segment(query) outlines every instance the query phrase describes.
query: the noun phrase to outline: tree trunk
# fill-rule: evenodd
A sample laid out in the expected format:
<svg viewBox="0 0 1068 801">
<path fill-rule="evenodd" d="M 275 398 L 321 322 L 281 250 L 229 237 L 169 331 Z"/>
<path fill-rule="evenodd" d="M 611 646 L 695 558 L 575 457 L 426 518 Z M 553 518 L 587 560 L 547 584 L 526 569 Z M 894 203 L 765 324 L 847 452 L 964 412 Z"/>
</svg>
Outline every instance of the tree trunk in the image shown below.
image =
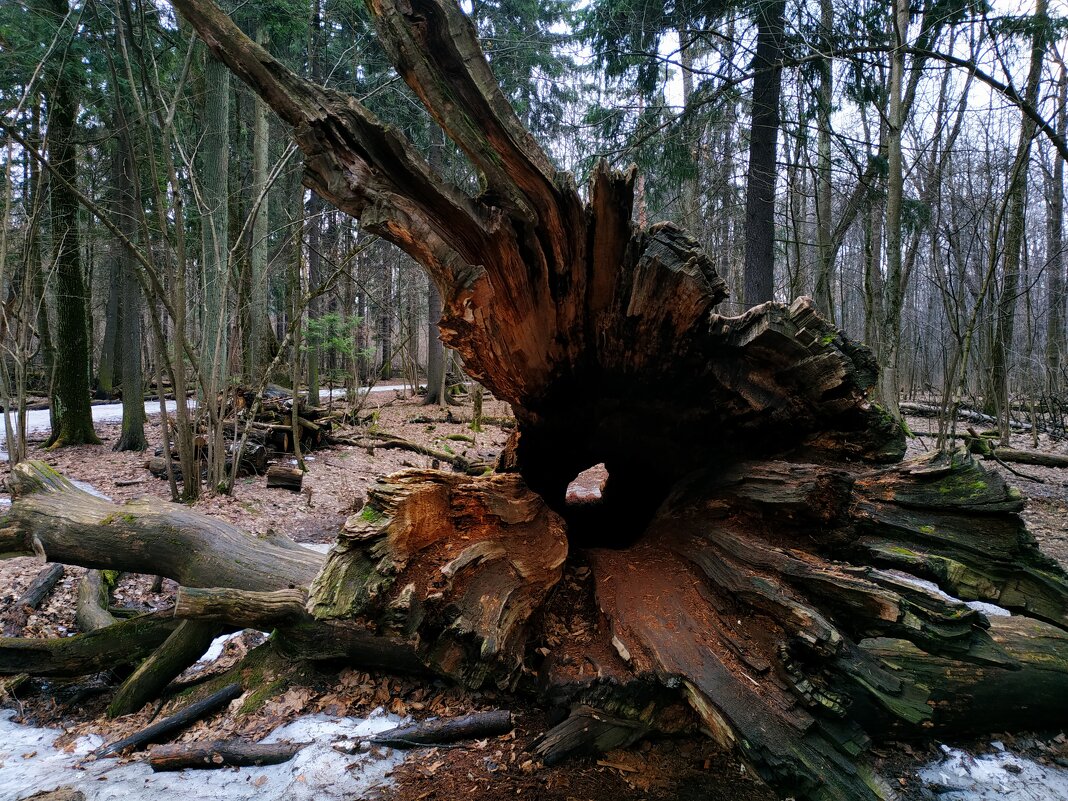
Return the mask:
<svg viewBox="0 0 1068 801">
<path fill-rule="evenodd" d="M 816 228 L 817 260 L 815 288 L 815 298 L 821 313 L 831 322 L 835 321 L 833 294 L 833 286 L 835 249 L 832 240 L 832 217 L 833 201 L 832 194 L 831 123 L 833 107 L 833 60 L 829 55 L 819 63 L 820 81 L 817 102 L 818 132 L 817 137 Z M 821 48 L 824 53 L 831 53 L 833 44 L 833 0 L 820 0 L 820 34 Z"/>
<path fill-rule="evenodd" d="M 229 373 L 228 357 L 229 233 L 229 188 L 230 74 L 225 65 L 208 52 L 205 59 L 204 76 L 203 140 L 200 147 L 200 179 L 202 195 L 201 215 L 203 303 L 201 358 L 209 397 L 224 390 Z"/>
<path fill-rule="evenodd" d="M 904 173 L 902 151 L 902 139 L 904 128 L 903 76 L 910 7 L 908 0 L 895 0 L 892 9 L 891 23 L 894 46 L 891 56 L 891 69 L 889 93 L 889 112 L 887 121 L 888 165 L 886 207 L 886 275 L 880 336 L 880 363 L 882 370 L 879 392 L 879 399 L 895 417 L 899 416 L 898 406 L 900 399 L 899 362 L 901 329 L 901 319 L 905 289 L 902 259 L 902 212 L 904 196 Z"/>
<path fill-rule="evenodd" d="M 1021 114 L 1021 129 L 1014 163 L 1009 180 L 1003 248 L 1004 255 L 1003 282 L 996 304 L 994 337 L 992 341 L 990 374 L 995 411 L 1001 436 L 1001 445 L 1008 446 L 1010 437 L 1009 359 L 1014 343 L 1015 320 L 1018 296 L 1020 292 L 1020 269 L 1026 221 L 1026 212 L 1031 144 L 1037 129 L 1035 120 L 1025 114 Z M 1036 105 L 1046 46 L 1049 37 L 1048 0 L 1037 0 L 1034 17 L 1029 71 L 1023 100 L 1032 107 Z"/>
<path fill-rule="evenodd" d="M 243 311 L 243 336 L 244 373 L 249 384 L 257 384 L 260 371 L 271 360 L 266 345 L 270 335 L 268 312 L 267 276 L 269 221 L 268 163 L 269 143 L 269 128 L 266 105 L 259 96 L 254 96 L 252 112 L 252 164 L 251 191 L 254 207 L 249 246 L 246 307 Z M 256 41 L 266 47 L 266 29 L 261 20 L 255 22 Z"/>
<path fill-rule="evenodd" d="M 83 272 L 78 218 L 79 204 L 77 197 L 69 188 L 77 185 L 78 167 L 75 141 L 79 103 L 77 77 L 78 66 L 68 64 L 54 75 L 48 100 L 49 108 L 47 135 L 50 162 L 59 180 L 50 182 L 53 228 L 53 261 L 56 272 L 56 321 L 51 401 L 54 423 L 49 441 L 51 447 L 99 442 L 93 427 L 90 404 L 90 357 L 87 327 L 87 295 Z M 70 11 L 66 0 L 48 0 L 48 12 L 61 21 Z"/>
<path fill-rule="evenodd" d="M 752 306 L 772 300 L 774 287 L 775 221 L 775 202 L 777 175 L 777 144 L 780 122 L 780 97 L 781 93 L 785 0 L 764 0 L 758 4 L 757 23 L 757 44 L 753 64 L 754 75 L 753 82 L 752 115 L 746 207 L 745 250 L 745 305 Z"/>
<path fill-rule="evenodd" d="M 475 198 L 444 182 L 408 143 L 354 100 L 299 78 L 254 44 L 207 0 L 175 1 L 218 55 L 294 128 L 313 190 L 419 260 L 443 290 L 443 339 L 462 356 L 467 373 L 513 407 L 518 424 L 494 476 L 407 470 L 378 483 L 325 560 L 278 543 L 258 543 L 187 509 L 72 498 L 73 489 L 32 463 L 16 467 L 16 499 L 0 530 L 0 549 L 166 575 L 211 591 L 215 614 L 278 616 L 276 646 L 283 654 L 328 657 L 432 672 L 465 685 L 528 692 L 574 710 L 571 718 L 545 737 L 568 752 L 630 742 L 648 732 L 710 732 L 783 792 L 818 801 L 869 801 L 890 794 L 870 769 L 869 736 L 899 727 L 921 735 L 929 724 L 953 731 L 970 726 L 966 709 L 938 703 L 927 677 L 952 672 L 957 696 L 989 699 L 984 724 L 997 730 L 1033 692 L 1040 663 L 1048 687 L 1061 688 L 1068 673 L 1068 576 L 1037 549 L 1018 516 L 1020 497 L 965 456 L 879 467 L 900 460 L 905 446 L 901 428 L 866 399 L 877 377 L 872 354 L 819 317 L 808 300 L 758 306 L 735 318 L 714 313 L 726 287 L 696 243 L 672 225 L 638 226 L 631 219 L 637 173 L 595 168 L 586 202 L 568 175 L 558 172 L 511 112 L 480 52 L 471 20 L 450 0 L 372 0 L 368 6 L 383 45 L 407 83 L 480 172 L 482 192 Z M 565 502 L 567 484 L 595 463 L 608 471 L 600 504 L 577 509 Z M 1008 632 L 966 601 L 997 603 L 1029 621 Z M 920 653 L 912 670 L 879 655 L 887 640 Z M 278 591 L 309 590 L 305 606 Z"/>
<path fill-rule="evenodd" d="M 120 252 L 122 299 L 121 337 L 122 393 L 123 410 L 120 439 L 115 443 L 114 450 L 144 451 L 148 446 L 144 430 L 146 421 L 142 361 L 142 344 L 141 291 L 135 274 L 138 268 L 131 253 L 124 247 Z M 138 228 L 138 189 L 134 181 L 132 144 L 127 133 L 118 136 L 117 155 L 120 166 L 117 171 L 119 200 L 122 208 L 119 225 L 130 241 L 136 241 Z"/>
<path fill-rule="evenodd" d="M 1066 383 L 1061 374 L 1068 345 L 1065 328 L 1066 304 L 1066 273 L 1068 269 L 1068 258 L 1065 251 L 1064 223 L 1065 203 L 1064 175 L 1065 161 L 1059 150 L 1054 152 L 1054 165 L 1051 184 L 1048 190 L 1048 237 L 1047 252 L 1050 260 L 1049 275 L 1046 367 L 1047 371 L 1046 392 L 1052 396 L 1058 395 Z M 1062 139 L 1068 136 L 1068 68 L 1062 64 L 1057 85 L 1057 130 Z"/>
</svg>

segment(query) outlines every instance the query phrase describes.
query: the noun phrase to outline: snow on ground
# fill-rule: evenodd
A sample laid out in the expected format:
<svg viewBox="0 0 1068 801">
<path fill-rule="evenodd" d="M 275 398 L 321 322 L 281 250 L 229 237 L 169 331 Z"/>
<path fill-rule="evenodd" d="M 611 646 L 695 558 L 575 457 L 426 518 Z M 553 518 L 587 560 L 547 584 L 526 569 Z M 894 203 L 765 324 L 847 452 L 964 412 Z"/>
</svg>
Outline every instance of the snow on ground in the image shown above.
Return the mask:
<svg viewBox="0 0 1068 801">
<path fill-rule="evenodd" d="M 968 752 L 942 745 L 943 759 L 929 764 L 920 771 L 920 777 L 940 801 L 1054 801 L 1058 799 L 1068 799 L 1068 769 L 1044 765 L 1023 757 L 1007 752 L 1001 742 L 992 742 L 995 753 L 974 756 Z"/>
<path fill-rule="evenodd" d="M 90 407 L 94 423 L 119 423 L 122 418 L 122 402 L 115 403 L 100 404 Z M 26 411 L 28 435 L 44 435 L 50 432 L 50 413 L 48 409 Z M 361 396 L 365 396 L 369 393 L 405 389 L 407 385 L 389 384 L 367 388 L 362 386 L 357 392 Z M 146 415 L 159 415 L 160 405 L 158 399 L 145 402 Z M 340 389 L 321 393 L 325 397 L 342 398 L 346 397 L 346 390 Z M 2 420 L 0 420 L 0 446 L 6 442 L 6 430 Z M 177 407 L 176 401 L 166 401 L 167 412 L 173 412 Z M 0 460 L 7 460 L 8 456 L 6 451 L 0 450 Z M 14 427 L 17 415 L 13 412 L 9 418 Z M 192 400 L 191 405 L 196 403 Z"/>
<path fill-rule="evenodd" d="M 289 741 L 310 743 L 288 762 L 271 766 L 154 773 L 145 761 L 87 760 L 89 753 L 104 743 L 97 734 L 78 738 L 67 751 L 54 745 L 62 730 L 20 725 L 12 722 L 13 710 L 0 711 L 0 801 L 18 801 L 41 791 L 68 786 L 82 791 L 88 801 L 135 801 L 150 798 L 154 801 L 189 801 L 198 797 L 221 801 L 334 801 L 366 797 L 373 788 L 390 785 L 389 773 L 404 760 L 401 752 L 385 749 L 381 755 L 369 753 L 350 755 L 332 749 L 335 742 L 374 734 L 398 726 L 406 720 L 377 708 L 368 718 L 339 718 L 318 714 L 303 717 L 272 732 L 263 742 Z"/>
</svg>

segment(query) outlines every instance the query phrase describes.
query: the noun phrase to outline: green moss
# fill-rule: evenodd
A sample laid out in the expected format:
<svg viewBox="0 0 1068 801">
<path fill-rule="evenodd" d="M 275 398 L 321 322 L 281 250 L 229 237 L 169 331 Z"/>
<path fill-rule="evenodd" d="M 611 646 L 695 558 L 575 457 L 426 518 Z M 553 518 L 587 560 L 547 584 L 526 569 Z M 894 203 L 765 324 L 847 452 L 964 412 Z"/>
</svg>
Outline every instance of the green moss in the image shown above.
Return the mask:
<svg viewBox="0 0 1068 801">
<path fill-rule="evenodd" d="M 359 518 L 365 522 L 374 523 L 381 521 L 384 517 L 382 513 L 370 506 L 365 506 L 360 513 Z"/>
<path fill-rule="evenodd" d="M 931 525 L 922 525 L 918 528 L 920 532 L 926 535 L 933 535 L 935 532 L 935 527 Z"/>
<path fill-rule="evenodd" d="M 116 520 L 118 516 L 115 512 L 106 516 L 99 521 L 99 525 L 104 526 L 108 526 Z"/>
<path fill-rule="evenodd" d="M 261 709 L 266 702 L 283 691 L 289 682 L 286 677 L 279 677 L 269 681 L 262 682 L 255 690 L 251 691 L 239 709 L 239 713 L 244 715 L 251 714 Z M 263 681 L 262 673 L 259 680 Z"/>
</svg>

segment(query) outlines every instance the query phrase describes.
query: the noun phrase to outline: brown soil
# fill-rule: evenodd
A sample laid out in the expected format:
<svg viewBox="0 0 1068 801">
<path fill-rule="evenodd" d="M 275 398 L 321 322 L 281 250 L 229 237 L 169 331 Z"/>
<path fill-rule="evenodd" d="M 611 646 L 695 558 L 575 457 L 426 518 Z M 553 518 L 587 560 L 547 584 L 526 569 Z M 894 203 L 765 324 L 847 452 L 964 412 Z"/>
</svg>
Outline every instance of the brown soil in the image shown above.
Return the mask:
<svg viewBox="0 0 1068 801">
<path fill-rule="evenodd" d="M 650 741 L 630 750 L 545 768 L 532 757 L 527 748 L 550 725 L 543 711 L 533 706 L 512 706 L 517 725 L 513 734 L 447 750 L 427 749 L 415 752 L 393 775 L 395 783 L 382 797 L 399 801 L 470 798 L 492 801 L 522 797 L 564 801 L 609 801 L 691 799 L 706 801 L 771 801 L 775 796 L 752 777 L 735 758 L 720 751 L 705 738 Z M 270 661 L 263 671 L 264 685 L 276 688 L 256 710 L 241 712 L 242 698 L 222 713 L 185 731 L 180 742 L 239 735 L 258 738 L 303 713 L 321 711 L 341 715 L 365 715 L 378 706 L 415 717 L 456 715 L 509 703 L 490 694 L 469 693 L 435 682 L 417 682 L 330 665 L 281 665 Z M 263 476 L 239 479 L 233 496 L 209 496 L 196 503 L 198 509 L 260 534 L 273 528 L 302 543 L 329 543 L 375 479 L 404 467 L 432 467 L 432 459 L 403 451 L 342 446 L 309 453 L 303 491 L 267 490 Z M 113 722 L 102 715 L 116 677 L 104 675 L 68 682 L 30 680 L 3 701 L 3 706 L 16 708 L 24 721 L 64 727 L 70 739 L 93 730 L 109 741 L 136 731 L 155 717 L 187 703 L 184 698 L 171 699 L 162 709 L 151 706 Z M 496 424 L 475 435 L 464 422 L 471 408 L 438 409 L 390 392 L 371 395 L 367 408 L 378 430 L 440 449 L 492 461 L 510 433 Z M 118 436 L 117 424 L 97 427 L 105 445 L 73 447 L 50 453 L 35 446 L 30 458 L 42 459 L 72 479 L 87 481 L 117 502 L 140 496 L 170 497 L 167 483 L 153 478 L 144 467 L 148 454 L 114 453 L 109 446 Z M 1030 499 L 1024 517 L 1046 551 L 1068 564 L 1068 471 L 1024 466 L 1023 471 L 1042 479 L 1043 484 L 1008 476 Z M 579 653 L 571 612 L 589 602 L 588 569 L 572 564 L 560 600 L 549 609 L 551 643 L 542 644 L 544 652 Z M 24 628 L 25 637 L 69 636 L 77 632 L 72 609 L 81 568 L 67 568 L 64 578 Z M 934 745 L 885 743 L 875 751 L 884 776 L 909 798 L 920 798 L 916 770 L 937 753 Z M 156 610 L 173 601 L 174 583 L 166 581 L 161 594 L 150 593 L 151 576 L 123 576 L 113 598 L 116 605 Z M 0 621 L 41 567 L 35 559 L 0 560 Z M 225 655 L 203 675 L 182 677 L 186 681 L 203 679 L 232 669 L 261 639 L 250 633 L 229 643 Z M 1053 733 L 1046 737 L 1000 738 L 1008 744 L 1020 743 L 1043 756 L 1067 756 Z M 487 399 L 484 414 L 501 419 L 511 415 L 505 404 Z M 146 429 L 152 450 L 160 445 L 158 418 Z M 592 473 L 580 488 L 593 491 L 604 477 Z M 922 451 L 931 440 L 924 438 L 912 442 L 911 451 Z M 448 438 L 449 434 L 474 436 L 476 445 Z M 926 431 L 929 422 L 916 420 L 913 430 Z M 988 738 L 972 744 L 979 752 L 987 748 Z M 432 418 L 434 422 L 412 422 L 413 418 Z M 603 654 L 606 666 L 615 655 Z"/>
</svg>

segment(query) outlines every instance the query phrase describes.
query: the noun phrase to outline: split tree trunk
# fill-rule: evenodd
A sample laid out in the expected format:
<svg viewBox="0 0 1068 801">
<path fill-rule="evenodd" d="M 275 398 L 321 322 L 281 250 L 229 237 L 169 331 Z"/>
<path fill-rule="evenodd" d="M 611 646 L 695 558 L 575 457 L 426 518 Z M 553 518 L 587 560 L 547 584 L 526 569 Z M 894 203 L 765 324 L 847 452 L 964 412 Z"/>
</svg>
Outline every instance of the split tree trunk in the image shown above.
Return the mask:
<svg viewBox="0 0 1068 801">
<path fill-rule="evenodd" d="M 544 758 L 631 742 L 649 732 L 705 731 L 739 751 L 758 774 L 785 792 L 819 801 L 863 801 L 888 795 L 865 756 L 870 732 L 969 728 L 977 721 L 963 698 L 985 703 L 982 725 L 997 728 L 1019 718 L 1020 700 L 1068 689 L 1068 578 L 1033 544 L 1018 516 L 1020 497 L 966 457 L 878 468 L 904 454 L 902 430 L 866 400 L 877 374 L 871 354 L 818 316 L 808 301 L 762 305 L 731 319 L 713 313 L 726 288 L 695 242 L 670 224 L 641 229 L 631 221 L 636 173 L 597 167 L 585 202 L 568 174 L 559 173 L 512 113 L 479 49 L 473 24 L 450 0 L 369 0 L 370 13 L 399 72 L 481 174 L 484 192 L 474 199 L 443 181 L 409 144 L 352 99 L 296 77 L 246 37 L 208 0 L 174 0 L 215 53 L 295 129 L 310 188 L 422 262 L 443 294 L 442 338 L 464 358 L 466 372 L 514 407 L 518 427 L 494 476 L 408 471 L 380 482 L 325 561 L 282 544 L 258 543 L 187 509 L 129 505 L 109 514 L 31 465 L 16 468 L 17 498 L 0 535 L 0 550 L 35 550 L 56 560 L 170 575 L 184 585 L 211 589 L 183 606 L 188 616 L 210 607 L 217 623 L 275 616 L 281 652 L 431 671 L 472 687 L 492 686 L 540 694 L 547 702 L 573 707 L 572 717 L 542 741 Z M 609 473 L 599 511 L 571 514 L 564 491 L 576 473 L 600 462 Z M 972 599 L 996 603 L 1023 616 L 1007 624 L 963 603 Z M 285 590 L 311 590 L 303 610 Z"/>
</svg>

